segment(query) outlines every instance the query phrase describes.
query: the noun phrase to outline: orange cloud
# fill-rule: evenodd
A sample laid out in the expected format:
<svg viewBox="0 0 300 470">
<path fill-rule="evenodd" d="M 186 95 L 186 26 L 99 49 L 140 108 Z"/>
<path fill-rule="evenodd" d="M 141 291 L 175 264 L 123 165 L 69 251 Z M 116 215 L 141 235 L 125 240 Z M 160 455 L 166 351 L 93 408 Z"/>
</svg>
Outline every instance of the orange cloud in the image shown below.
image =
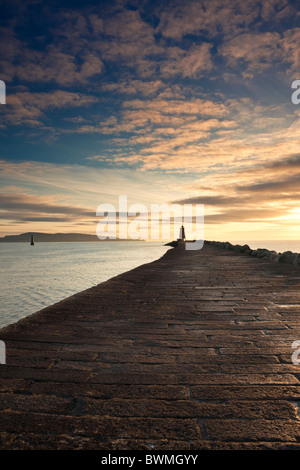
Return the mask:
<svg viewBox="0 0 300 470">
<path fill-rule="evenodd" d="M 97 97 L 61 90 L 57 90 L 50 93 L 43 92 L 37 93 L 27 92 L 18 92 L 7 97 L 7 102 L 3 122 L 4 126 L 8 123 L 16 125 L 24 124 L 38 126 L 42 125 L 43 115 L 44 111 L 55 108 L 72 107 L 79 107 L 89 105 L 97 101 Z"/>
</svg>

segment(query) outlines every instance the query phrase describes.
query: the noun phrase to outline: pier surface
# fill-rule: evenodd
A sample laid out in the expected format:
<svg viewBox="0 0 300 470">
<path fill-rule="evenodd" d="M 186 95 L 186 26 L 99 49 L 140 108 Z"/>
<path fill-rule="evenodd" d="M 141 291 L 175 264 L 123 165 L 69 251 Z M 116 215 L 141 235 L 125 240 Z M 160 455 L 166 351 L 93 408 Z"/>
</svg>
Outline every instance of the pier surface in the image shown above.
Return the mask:
<svg viewBox="0 0 300 470">
<path fill-rule="evenodd" d="M 293 341 L 300 340 L 300 269 L 293 266 L 266 261 L 206 244 L 201 251 L 187 251 L 181 248 L 171 249 L 159 260 L 139 267 L 60 302 L 1 330 L 0 337 L 6 344 L 6 365 L 0 363 L 0 449 L 75 449 L 132 450 L 273 449 L 300 449 L 300 421 L 298 411 L 300 400 L 300 364 L 292 362 L 292 353 L 297 360 L 297 349 L 292 348 Z"/>
</svg>

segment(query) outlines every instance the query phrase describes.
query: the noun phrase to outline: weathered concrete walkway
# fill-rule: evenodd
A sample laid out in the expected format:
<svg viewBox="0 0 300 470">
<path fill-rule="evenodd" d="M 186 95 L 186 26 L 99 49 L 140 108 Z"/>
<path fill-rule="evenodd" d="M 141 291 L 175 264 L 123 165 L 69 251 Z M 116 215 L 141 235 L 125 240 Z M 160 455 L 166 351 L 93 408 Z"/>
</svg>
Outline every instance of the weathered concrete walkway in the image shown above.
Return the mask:
<svg viewBox="0 0 300 470">
<path fill-rule="evenodd" d="M 300 338 L 300 269 L 289 265 L 276 264 L 206 245 L 202 251 L 170 250 L 162 259 L 136 269 L 74 296 L 0 331 L 0 339 L 5 341 L 7 349 L 7 365 L 0 365 L 1 449 L 157 449 L 273 449 L 300 448 L 300 420 L 298 414 L 300 399 L 300 365 L 292 364 L 292 342 Z"/>
</svg>

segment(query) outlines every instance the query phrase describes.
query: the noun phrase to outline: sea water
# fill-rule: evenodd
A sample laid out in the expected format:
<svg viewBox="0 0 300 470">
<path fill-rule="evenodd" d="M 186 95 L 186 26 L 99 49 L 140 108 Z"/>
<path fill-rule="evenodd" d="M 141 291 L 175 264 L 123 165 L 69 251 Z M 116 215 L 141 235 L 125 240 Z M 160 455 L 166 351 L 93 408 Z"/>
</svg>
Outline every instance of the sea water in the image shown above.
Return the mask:
<svg viewBox="0 0 300 470">
<path fill-rule="evenodd" d="M 155 260 L 161 257 L 170 247 L 164 246 L 163 242 L 124 241 L 118 242 L 107 241 L 103 242 L 60 242 L 36 243 L 33 247 L 28 243 L 0 243 L 0 328 L 17 321 L 43 308 L 70 296 L 107 280 L 117 275 L 141 265 Z"/>
</svg>

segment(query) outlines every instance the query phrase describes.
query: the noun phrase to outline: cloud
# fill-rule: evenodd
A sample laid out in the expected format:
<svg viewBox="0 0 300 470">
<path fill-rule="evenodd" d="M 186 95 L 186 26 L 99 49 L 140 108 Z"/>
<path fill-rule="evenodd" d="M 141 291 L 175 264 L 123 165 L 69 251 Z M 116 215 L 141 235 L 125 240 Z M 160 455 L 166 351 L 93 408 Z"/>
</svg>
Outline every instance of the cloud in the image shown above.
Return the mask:
<svg viewBox="0 0 300 470">
<path fill-rule="evenodd" d="M 260 223 L 264 222 L 273 221 L 276 226 L 276 223 L 281 224 L 280 217 L 286 215 L 286 210 L 278 208 L 257 208 L 249 209 L 246 207 L 238 210 L 232 209 L 228 210 L 215 214 L 209 214 L 205 216 L 205 224 L 216 224 L 237 223 L 235 222 L 241 223 L 245 222 L 250 223 Z"/>
<path fill-rule="evenodd" d="M 15 77 L 24 83 L 51 83 L 66 87 L 91 83 L 103 76 L 108 69 L 114 72 L 122 67 L 123 75 L 130 74 L 136 79 L 170 79 L 170 77 L 195 78 L 205 75 L 215 67 L 214 60 L 218 55 L 216 50 L 212 53 L 217 41 L 219 53 L 228 60 L 231 65 L 243 59 L 248 65 L 248 74 L 258 69 L 263 70 L 273 60 L 291 60 L 291 70 L 296 71 L 299 64 L 299 56 L 297 52 L 299 29 L 295 28 L 284 33 L 283 38 L 273 30 L 264 32 L 258 30 L 270 21 L 275 22 L 296 16 L 295 8 L 286 0 L 273 0 L 240 2 L 239 0 L 175 0 L 171 4 L 151 6 L 151 15 L 147 16 L 145 12 L 150 6 L 147 1 L 133 10 L 116 2 L 97 8 L 88 7 L 78 10 L 65 8 L 56 13 L 47 6 L 40 6 L 41 10 L 48 19 L 47 30 L 43 36 L 33 37 L 31 42 L 19 39 L 17 25 L 22 19 L 17 17 L 14 24 L 0 28 L 1 41 L 7 45 L 0 59 L 4 75 L 2 79 L 11 80 Z M 125 78 L 119 75 L 118 80 L 121 88 Z M 184 38 L 186 42 L 179 42 Z"/>
<path fill-rule="evenodd" d="M 290 221 L 297 225 L 297 218 L 293 212 L 299 213 L 300 195 L 300 159 L 299 154 L 284 156 L 274 161 L 267 161 L 259 163 L 254 161 L 248 168 L 237 168 L 231 172 L 205 174 L 199 181 L 181 189 L 193 195 L 188 197 L 174 199 L 171 203 L 184 204 L 205 204 L 205 223 L 209 225 L 224 223 L 244 222 L 251 223 L 264 223 L 268 221 L 273 221 L 275 225 L 281 225 Z"/>
<path fill-rule="evenodd" d="M 213 63 L 211 57 L 211 52 L 212 44 L 204 43 L 196 46 L 192 46 L 189 50 L 185 51 L 178 47 L 170 47 L 166 49 L 167 58 L 161 62 L 160 71 L 164 78 L 168 78 L 174 76 L 181 76 L 184 78 L 189 77 L 194 78 L 199 77 L 213 68 Z"/>
<path fill-rule="evenodd" d="M 125 194 L 133 202 L 140 202 L 144 203 L 148 201 L 159 202 L 169 197 L 170 192 L 177 190 L 177 180 L 172 176 L 150 174 L 146 180 L 142 174 L 131 169 L 105 168 L 99 168 L 92 166 L 70 164 L 70 165 L 55 164 L 29 161 L 16 163 L 0 160 L 0 180 L 3 190 L 8 194 L 36 194 L 46 197 L 46 203 L 80 207 L 91 207 L 96 211 L 97 206 L 103 202 L 111 202 L 115 204 L 118 200 L 119 193 Z M 50 201 L 49 196 L 53 197 Z"/>
<path fill-rule="evenodd" d="M 63 205 L 56 202 L 54 197 L 50 196 L 41 196 L 29 194 L 14 194 L 0 193 L 0 203 L 1 207 L 0 214 L 0 218 L 8 220 L 29 221 L 75 221 L 79 219 L 92 217 L 95 213 L 90 209 L 82 207 L 77 207 L 73 205 Z"/>
<path fill-rule="evenodd" d="M 113 143 L 117 141 L 120 137 L 115 137 L 127 133 L 131 133 L 134 135 L 125 141 L 121 138 L 120 145 L 139 143 L 148 143 L 152 141 L 160 142 L 164 133 L 169 139 L 172 134 L 181 134 L 189 132 L 194 132 L 194 137 L 198 141 L 205 132 L 213 127 L 226 128 L 231 127 L 235 125 L 233 121 L 221 121 L 229 112 L 224 104 L 202 99 L 165 99 L 159 95 L 155 98 L 151 99 L 139 99 L 137 98 L 123 101 L 121 111 L 116 115 L 112 115 L 95 125 L 94 123 L 86 124 L 75 129 L 74 132 L 81 133 L 100 133 L 106 135 L 114 135 Z M 169 145 L 170 141 L 165 144 Z M 204 121 L 207 117 L 208 121 Z"/>
<path fill-rule="evenodd" d="M 288 193 L 292 193 L 292 196 L 295 197 L 294 194 L 298 192 L 300 195 L 300 173 L 298 174 L 289 176 L 278 181 L 268 181 L 258 182 L 237 188 L 241 191 L 252 192 L 252 193 L 257 192 L 266 192 L 271 194 L 275 191 L 278 198 L 278 192 Z"/>
<path fill-rule="evenodd" d="M 260 14 L 263 20 L 267 21 L 271 20 L 272 21 L 277 21 L 282 19 L 296 12 L 294 8 L 291 4 L 289 4 L 288 0 L 264 0 L 261 4 L 261 10 Z"/>
<path fill-rule="evenodd" d="M 240 179 L 244 176 L 254 178 L 259 178 L 263 176 L 264 179 L 269 178 L 274 178 L 278 179 L 278 175 L 286 175 L 291 176 L 290 172 L 300 171 L 300 155 L 298 154 L 287 156 L 283 156 L 279 159 L 275 159 L 274 161 L 258 162 L 251 167 L 246 170 L 242 169 L 236 171 Z"/>
<path fill-rule="evenodd" d="M 238 0 L 204 0 L 200 1 L 192 0 L 188 0 L 183 3 L 182 1 L 173 1 L 172 8 L 166 7 L 161 7 L 160 20 L 158 31 L 165 37 L 180 40 L 181 38 L 190 34 L 203 35 L 210 37 L 219 36 L 220 34 L 227 35 L 237 34 L 239 31 L 247 29 L 252 22 L 258 17 L 260 9 L 259 4 L 256 0 L 250 0 L 246 2 L 242 2 Z"/>
<path fill-rule="evenodd" d="M 236 197 L 230 197 L 219 194 L 220 195 L 207 195 L 192 197 L 184 199 L 173 201 L 171 202 L 184 205 L 182 204 L 202 204 L 212 206 L 221 206 L 219 205 L 226 206 L 231 206 L 236 204 L 240 202 L 240 199 Z"/>
<path fill-rule="evenodd" d="M 9 81 L 16 78 L 23 83 L 53 83 L 63 86 L 67 86 L 87 83 L 90 78 L 100 75 L 104 72 L 105 68 L 103 62 L 97 53 L 88 47 L 78 51 L 78 55 L 74 54 L 72 49 L 65 42 L 61 42 L 54 36 L 54 40 L 43 48 L 34 48 L 25 42 L 21 42 L 12 28 L 2 27 L 0 30 L 0 42 L 7 44 L 6 50 L 1 54 L 0 65 L 3 72 L 3 79 Z"/>
<path fill-rule="evenodd" d="M 116 92 L 120 94 L 129 95 L 141 95 L 144 97 L 148 97 L 156 95 L 159 91 L 166 88 L 166 85 L 160 80 L 150 80 L 146 81 L 142 80 L 133 79 L 131 80 L 121 80 L 118 82 L 109 82 L 101 85 L 101 91 L 112 93 Z"/>
<path fill-rule="evenodd" d="M 278 66 L 284 64 L 289 65 L 288 74 L 294 73 L 299 70 L 300 60 L 299 48 L 297 46 L 300 39 L 300 28 L 295 28 L 285 31 L 282 36 L 279 32 L 249 32 L 241 34 L 224 42 L 219 48 L 219 52 L 228 62 L 230 66 L 235 67 L 241 63 L 244 67 L 243 76 L 249 78 L 253 78 L 254 73 L 260 73 L 265 71 L 271 67 Z"/>
<path fill-rule="evenodd" d="M 294 28 L 284 32 L 283 38 L 281 44 L 285 61 L 290 64 L 290 68 L 287 70 L 290 75 L 294 74 L 298 74 L 300 66 L 300 54 L 299 50 L 300 34 L 300 28 Z"/>
<path fill-rule="evenodd" d="M 247 64 L 246 72 L 248 77 L 255 72 L 264 70 L 272 65 L 274 61 L 280 61 L 283 56 L 280 46 L 280 35 L 275 32 L 267 32 L 258 34 L 250 33 L 242 34 L 224 43 L 219 49 L 220 54 L 226 58 L 232 66 L 236 65 L 239 60 Z"/>
<path fill-rule="evenodd" d="M 62 220 L 83 223 L 91 217 L 86 209 L 100 203 L 100 199 L 115 198 L 121 187 L 140 198 L 176 199 L 204 203 L 208 209 L 207 220 L 211 223 L 237 221 L 261 221 L 276 217 L 276 209 L 281 216 L 299 204 L 299 113 L 291 103 L 290 77 L 296 76 L 300 63 L 299 49 L 300 29 L 296 27 L 297 16 L 292 2 L 285 0 L 193 0 L 165 2 L 120 2 L 101 2 L 101 8 L 89 2 L 80 9 L 74 6 L 55 10 L 38 1 L 35 6 L 41 13 L 41 24 L 37 27 L 30 11 L 23 3 L 19 14 L 13 1 L 14 20 L 8 19 L 0 31 L 5 47 L 0 58 L 3 74 L 1 78 L 8 81 L 7 106 L 1 109 L 4 118 L 1 125 L 1 133 L 23 138 L 27 145 L 19 151 L 30 149 L 28 126 L 32 126 L 39 146 L 41 136 L 53 134 L 60 139 L 56 157 L 72 163 L 67 167 L 44 164 L 13 164 L 5 167 L 2 179 L 10 178 L 10 199 L 3 199 L 6 208 L 21 220 Z M 18 211 L 18 191 L 11 188 L 19 185 L 23 211 Z M 38 159 L 45 159 L 49 152 L 37 153 L 37 145 L 33 154 Z M 21 158 L 16 151 L 11 158 Z M 86 165 L 72 165 L 81 161 Z"/>
<path fill-rule="evenodd" d="M 88 53 L 81 56 L 82 62 L 81 66 L 77 64 L 73 55 L 65 53 L 52 46 L 45 52 L 27 51 L 15 67 L 15 74 L 22 83 L 33 82 L 37 82 L 44 83 L 53 82 L 59 85 L 66 86 L 81 83 L 87 83 L 88 79 L 103 72 L 104 68 L 104 64 L 99 57 L 92 53 Z"/>
<path fill-rule="evenodd" d="M 18 92 L 7 96 L 7 102 L 3 116 L 2 121 L 4 125 L 10 124 L 17 125 L 25 124 L 35 126 L 41 126 L 44 118 L 44 112 L 67 107 L 70 108 L 83 107 L 94 103 L 98 101 L 97 97 L 61 90 L 56 90 L 51 93 L 43 92 Z"/>
<path fill-rule="evenodd" d="M 211 100 L 207 100 L 199 98 L 192 99 L 178 100 L 172 99 L 168 100 L 157 98 L 153 100 L 143 100 L 135 99 L 123 102 L 123 108 L 134 110 L 142 110 L 146 113 L 150 111 L 155 111 L 163 115 L 179 115 L 210 116 L 217 118 L 226 116 L 228 112 L 225 105 L 220 102 L 218 103 Z"/>
<path fill-rule="evenodd" d="M 115 63 L 122 64 L 135 70 L 140 76 L 147 77 L 153 75 L 156 69 L 155 63 L 151 58 L 159 55 L 163 53 L 163 49 L 157 44 L 154 35 L 154 28 L 147 22 L 142 19 L 138 10 L 129 10 L 123 9 L 112 16 L 106 16 L 103 26 L 103 36 L 106 40 L 100 40 L 96 38 L 90 43 L 92 48 L 100 54 L 104 62 Z M 96 21 L 95 15 L 92 21 Z"/>
<path fill-rule="evenodd" d="M 142 170 L 191 171 L 219 171 L 226 168 L 235 171 L 242 167 L 249 168 L 261 162 L 265 163 L 278 159 L 283 155 L 287 158 L 295 155 L 298 149 L 299 129 L 297 112 L 294 113 L 295 119 L 291 127 L 291 117 L 282 117 L 285 108 L 260 106 L 249 99 L 218 101 L 196 99 L 190 100 L 165 100 L 158 97 L 151 100 L 134 99 L 123 102 L 123 111 L 117 116 L 111 116 L 97 125 L 86 125 L 78 127 L 77 132 L 88 133 L 99 133 L 112 136 L 110 142 L 114 147 L 108 156 L 109 162 L 131 165 L 138 165 Z M 266 117 L 266 113 L 271 113 L 270 118 Z"/>
</svg>

